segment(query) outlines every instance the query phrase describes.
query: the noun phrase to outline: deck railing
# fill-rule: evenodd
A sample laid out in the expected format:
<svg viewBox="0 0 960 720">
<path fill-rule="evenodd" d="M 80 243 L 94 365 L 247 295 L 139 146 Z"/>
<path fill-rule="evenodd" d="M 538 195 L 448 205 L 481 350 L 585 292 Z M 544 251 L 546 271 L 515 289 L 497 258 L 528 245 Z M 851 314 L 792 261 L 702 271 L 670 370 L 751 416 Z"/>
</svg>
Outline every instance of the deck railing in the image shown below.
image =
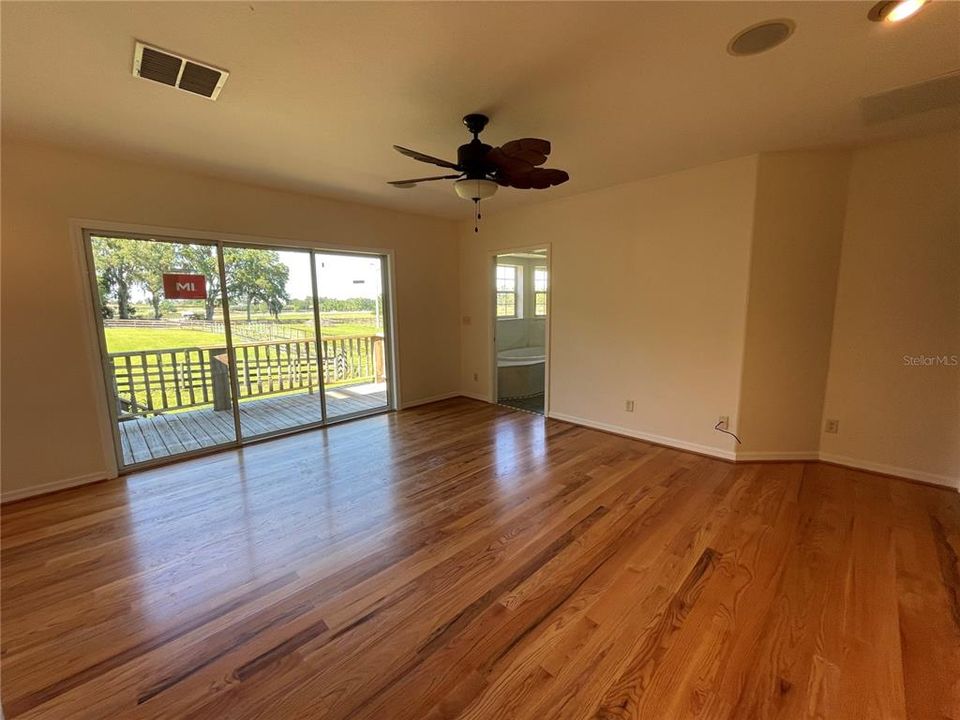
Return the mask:
<svg viewBox="0 0 960 720">
<path fill-rule="evenodd" d="M 220 410 L 231 410 L 230 356 L 224 346 L 208 347 L 179 347 L 140 351 L 109 353 L 109 364 L 121 419 L 157 414 L 208 405 Z M 235 349 L 237 383 L 240 399 L 304 391 L 312 393 L 320 388 L 319 375 L 322 366 L 324 386 L 330 387 L 367 382 L 383 382 L 385 374 L 383 337 L 376 335 L 358 335 L 321 339 L 322 362 L 318 362 L 317 343 L 313 340 L 289 340 L 236 344 Z"/>
</svg>

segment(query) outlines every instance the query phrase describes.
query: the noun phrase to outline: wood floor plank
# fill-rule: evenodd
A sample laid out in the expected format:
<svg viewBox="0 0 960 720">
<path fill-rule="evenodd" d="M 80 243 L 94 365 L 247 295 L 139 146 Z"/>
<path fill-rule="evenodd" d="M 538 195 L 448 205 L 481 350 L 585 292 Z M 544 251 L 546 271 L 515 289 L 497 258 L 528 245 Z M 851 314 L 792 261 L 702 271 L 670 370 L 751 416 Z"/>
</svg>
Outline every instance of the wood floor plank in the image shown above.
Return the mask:
<svg viewBox="0 0 960 720">
<path fill-rule="evenodd" d="M 960 719 L 960 495 L 947 491 L 812 462 L 734 465 L 479 402 L 455 399 L 308 432 L 2 507 L 0 519 L 0 689 L 6 718 L 202 718 L 307 717 L 408 720 L 516 718 L 699 718 Z M 144 453 L 149 439 L 169 450 L 232 430 L 232 416 L 220 414 L 210 426 L 197 414 L 157 419 L 145 437 L 140 419 L 121 430 Z M 283 397 L 255 420 L 260 429 L 295 422 L 317 409 L 317 396 Z M 335 399 L 338 411 L 370 408 L 380 397 Z"/>
</svg>

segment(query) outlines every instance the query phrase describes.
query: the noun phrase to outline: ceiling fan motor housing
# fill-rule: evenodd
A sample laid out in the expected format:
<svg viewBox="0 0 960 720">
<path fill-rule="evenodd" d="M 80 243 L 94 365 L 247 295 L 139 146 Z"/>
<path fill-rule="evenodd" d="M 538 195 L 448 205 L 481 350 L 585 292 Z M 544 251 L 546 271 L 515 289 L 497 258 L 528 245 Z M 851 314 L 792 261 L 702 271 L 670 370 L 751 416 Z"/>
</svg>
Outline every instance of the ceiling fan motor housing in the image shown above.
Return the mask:
<svg viewBox="0 0 960 720">
<path fill-rule="evenodd" d="M 487 161 L 488 153 L 492 150 L 492 146 L 485 144 L 476 138 L 469 143 L 462 145 L 458 148 L 458 164 L 463 170 L 467 178 L 474 179 L 482 179 L 493 173 L 497 168 Z"/>
</svg>

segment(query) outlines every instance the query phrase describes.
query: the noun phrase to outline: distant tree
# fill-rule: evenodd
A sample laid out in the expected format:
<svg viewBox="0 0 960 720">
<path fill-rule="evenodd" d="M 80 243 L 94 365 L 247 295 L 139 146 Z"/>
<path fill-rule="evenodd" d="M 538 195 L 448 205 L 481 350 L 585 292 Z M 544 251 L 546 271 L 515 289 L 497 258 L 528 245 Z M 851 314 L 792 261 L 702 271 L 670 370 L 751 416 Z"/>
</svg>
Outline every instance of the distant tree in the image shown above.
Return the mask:
<svg viewBox="0 0 960 720">
<path fill-rule="evenodd" d="M 225 248 L 224 257 L 227 268 L 228 295 L 231 300 L 245 305 L 247 321 L 252 320 L 252 308 L 255 303 L 263 303 L 274 317 L 279 319 L 279 314 L 289 301 L 286 285 L 289 277 L 289 268 L 281 261 L 278 252 L 248 248 Z"/>
<path fill-rule="evenodd" d="M 96 269 L 102 296 L 117 300 L 119 319 L 129 319 L 135 312 L 131 305 L 131 291 L 138 281 L 139 266 L 137 241 L 132 239 L 95 237 L 91 240 Z"/>
<path fill-rule="evenodd" d="M 307 297 L 303 299 L 292 299 L 288 306 L 291 310 L 300 312 L 305 311 L 309 311 L 313 309 L 313 304 L 312 297 Z"/>
<path fill-rule="evenodd" d="M 321 297 L 319 300 L 319 306 L 321 311 L 330 312 L 348 312 L 375 311 L 376 300 L 372 298 L 333 298 Z"/>
<path fill-rule="evenodd" d="M 135 276 L 138 282 L 148 294 L 152 308 L 154 319 L 160 319 L 162 315 L 163 287 L 163 275 L 172 271 L 176 261 L 176 246 L 166 242 L 143 242 L 137 249 L 136 261 L 137 265 Z"/>
<path fill-rule="evenodd" d="M 204 302 L 204 310 L 205 320 L 213 320 L 215 310 L 220 302 L 220 282 L 219 267 L 215 247 L 204 245 L 181 245 L 178 249 L 178 262 L 183 269 L 188 272 L 203 275 L 206 279 L 206 286 L 207 296 Z"/>
</svg>

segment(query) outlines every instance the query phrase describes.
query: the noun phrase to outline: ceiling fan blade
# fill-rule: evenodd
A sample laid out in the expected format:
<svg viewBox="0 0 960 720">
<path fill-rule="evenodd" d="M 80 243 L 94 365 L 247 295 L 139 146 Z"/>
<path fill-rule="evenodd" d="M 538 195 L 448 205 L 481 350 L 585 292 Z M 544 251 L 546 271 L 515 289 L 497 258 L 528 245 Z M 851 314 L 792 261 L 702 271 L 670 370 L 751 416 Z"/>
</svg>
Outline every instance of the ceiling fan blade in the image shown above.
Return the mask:
<svg viewBox="0 0 960 720">
<path fill-rule="evenodd" d="M 543 165 L 551 151 L 551 145 L 549 141 L 535 138 L 523 138 L 507 142 L 499 148 L 502 154 L 512 159 L 521 160 L 535 166 Z"/>
<path fill-rule="evenodd" d="M 452 174 L 454 175 L 435 176 L 396 181 L 389 181 L 388 184 L 400 187 L 411 187 L 421 182 L 450 179 L 457 179 L 462 176 L 459 174 Z"/>
<path fill-rule="evenodd" d="M 422 162 L 433 164 L 442 167 L 458 170 L 460 169 L 457 165 L 451 162 L 418 152 L 398 145 L 392 147 L 402 154 Z"/>
<path fill-rule="evenodd" d="M 543 189 L 561 184 L 569 180 L 569 174 L 565 171 L 557 169 L 541 168 L 534 168 L 528 172 L 515 174 L 506 174 L 501 178 L 498 174 L 498 184 L 519 189 Z"/>
<path fill-rule="evenodd" d="M 527 173 L 534 169 L 534 165 L 527 161 L 520 158 L 510 156 L 503 152 L 502 148 L 494 148 L 487 153 L 486 161 L 493 167 L 498 175 L 517 175 Z"/>
</svg>

